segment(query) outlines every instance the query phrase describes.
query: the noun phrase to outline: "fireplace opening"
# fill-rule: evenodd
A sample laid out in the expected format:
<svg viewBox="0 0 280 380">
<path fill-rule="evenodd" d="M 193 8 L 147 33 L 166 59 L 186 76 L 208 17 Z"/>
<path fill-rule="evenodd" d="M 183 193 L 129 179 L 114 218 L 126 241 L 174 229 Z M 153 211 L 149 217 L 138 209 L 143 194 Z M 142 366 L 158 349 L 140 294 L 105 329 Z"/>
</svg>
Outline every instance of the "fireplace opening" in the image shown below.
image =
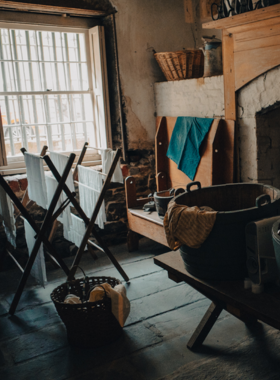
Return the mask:
<svg viewBox="0 0 280 380">
<path fill-rule="evenodd" d="M 276 104 L 260 111 L 256 115 L 257 163 L 257 174 L 258 182 L 268 184 L 280 189 L 280 103 L 277 102 Z"/>
</svg>

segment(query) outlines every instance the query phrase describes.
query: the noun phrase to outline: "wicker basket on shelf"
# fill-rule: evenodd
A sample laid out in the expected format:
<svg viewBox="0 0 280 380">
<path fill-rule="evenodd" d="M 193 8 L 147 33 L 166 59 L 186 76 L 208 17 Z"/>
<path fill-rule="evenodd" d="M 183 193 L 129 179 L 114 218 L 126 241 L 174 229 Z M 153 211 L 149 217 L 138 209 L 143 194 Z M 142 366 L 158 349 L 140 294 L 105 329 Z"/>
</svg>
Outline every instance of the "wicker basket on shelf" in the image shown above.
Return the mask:
<svg viewBox="0 0 280 380">
<path fill-rule="evenodd" d="M 204 71 L 204 56 L 202 51 L 198 49 L 189 49 L 175 52 L 169 52 L 153 53 L 161 69 L 165 76 L 168 81 L 172 81 L 186 79 L 203 77 Z"/>
</svg>

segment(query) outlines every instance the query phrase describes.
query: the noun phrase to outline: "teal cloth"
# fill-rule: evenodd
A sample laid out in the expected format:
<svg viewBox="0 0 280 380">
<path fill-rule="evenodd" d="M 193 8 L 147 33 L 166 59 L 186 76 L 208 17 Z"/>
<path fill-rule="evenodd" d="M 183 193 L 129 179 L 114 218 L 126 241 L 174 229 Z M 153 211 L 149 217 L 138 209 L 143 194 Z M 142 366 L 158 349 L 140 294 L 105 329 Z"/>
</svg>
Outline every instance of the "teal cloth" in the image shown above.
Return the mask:
<svg viewBox="0 0 280 380">
<path fill-rule="evenodd" d="M 202 142 L 208 132 L 213 121 L 212 118 L 181 117 L 180 117 L 178 117 L 172 134 L 167 153 L 167 157 L 174 161 L 177 165 L 179 169 L 183 172 L 192 180 L 194 179 L 200 159 L 199 149 Z"/>
</svg>

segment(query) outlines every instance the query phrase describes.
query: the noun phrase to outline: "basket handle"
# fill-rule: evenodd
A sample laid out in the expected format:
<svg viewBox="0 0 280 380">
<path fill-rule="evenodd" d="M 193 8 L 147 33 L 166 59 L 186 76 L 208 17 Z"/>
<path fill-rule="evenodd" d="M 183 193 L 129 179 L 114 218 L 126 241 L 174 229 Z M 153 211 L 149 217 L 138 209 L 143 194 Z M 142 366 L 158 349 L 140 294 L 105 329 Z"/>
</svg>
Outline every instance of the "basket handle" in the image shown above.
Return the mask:
<svg viewBox="0 0 280 380">
<path fill-rule="evenodd" d="M 67 279 L 67 281 L 71 281 L 75 279 L 73 275 L 75 269 L 78 268 L 81 270 L 85 278 L 86 278 L 86 275 L 84 271 L 80 266 L 76 265 L 72 267 L 69 272 Z"/>
</svg>

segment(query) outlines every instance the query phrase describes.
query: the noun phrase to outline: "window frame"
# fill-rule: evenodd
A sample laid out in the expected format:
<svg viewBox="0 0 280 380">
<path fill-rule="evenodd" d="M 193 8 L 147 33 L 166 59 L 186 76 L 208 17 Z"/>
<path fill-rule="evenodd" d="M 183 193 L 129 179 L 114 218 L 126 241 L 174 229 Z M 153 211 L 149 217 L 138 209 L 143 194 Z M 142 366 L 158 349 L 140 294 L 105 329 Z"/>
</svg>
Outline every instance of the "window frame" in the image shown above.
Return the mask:
<svg viewBox="0 0 280 380">
<path fill-rule="evenodd" d="M 79 93 L 90 94 L 92 100 L 93 112 L 93 123 L 96 127 L 96 115 L 95 108 L 96 108 L 94 92 L 93 73 L 93 63 L 91 59 L 90 44 L 90 38 L 89 31 L 93 28 L 77 27 L 79 26 L 73 27 L 67 26 L 42 24 L 18 22 L 8 22 L 0 21 L 0 28 L 43 31 L 71 33 L 80 33 L 84 34 L 85 42 L 87 65 L 87 70 L 89 87 L 88 91 L 51 91 L 50 94 L 72 94 Z M 21 174 L 26 172 L 24 157 L 20 155 L 18 156 L 7 157 L 8 166 L 0 166 L 0 172 L 2 175 Z M 101 162 L 101 157 L 97 150 L 88 149 L 84 158 L 83 163 L 84 165 L 89 166 L 99 165 Z M 106 135 L 110 137 L 107 139 L 107 147 L 112 148 L 111 134 L 110 128 L 110 123 L 105 123 Z M 76 153 L 75 163 L 78 159 L 81 149 L 77 149 L 72 151 L 60 151 L 67 156 L 71 153 Z M 49 92 L 39 91 L 31 91 L 29 92 L 23 92 L 27 95 L 33 95 L 46 94 Z M 101 59 L 105 62 L 105 71 L 106 69 L 106 57 L 102 56 L 101 49 L 105 54 L 105 45 L 101 46 L 101 43 L 99 47 L 101 55 Z M 104 104 L 105 102 L 107 107 L 109 110 L 109 101 L 107 97 L 103 96 Z M 0 95 L 7 95 L 11 92 L 0 92 Z M 104 69 L 104 62 L 102 62 L 102 69 Z M 107 74 L 102 72 L 102 75 Z M 108 94 L 108 87 L 106 91 Z"/>
</svg>

